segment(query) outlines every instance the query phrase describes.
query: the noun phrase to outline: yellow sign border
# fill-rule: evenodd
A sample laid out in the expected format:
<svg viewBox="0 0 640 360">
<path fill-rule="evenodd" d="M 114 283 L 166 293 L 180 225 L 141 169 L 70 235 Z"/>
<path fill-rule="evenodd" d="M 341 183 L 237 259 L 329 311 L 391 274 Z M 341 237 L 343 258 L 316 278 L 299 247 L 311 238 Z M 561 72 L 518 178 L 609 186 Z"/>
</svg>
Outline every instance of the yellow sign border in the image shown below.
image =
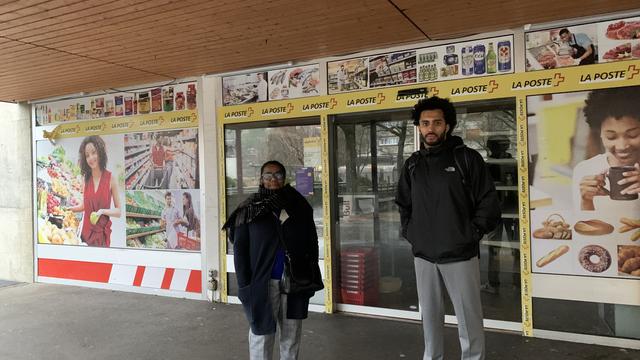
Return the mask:
<svg viewBox="0 0 640 360">
<path fill-rule="evenodd" d="M 194 110 L 184 110 L 169 112 L 122 117 L 116 117 L 86 121 L 78 121 L 57 125 L 52 132 L 44 130 L 43 137 L 52 140 L 63 138 L 83 137 L 93 135 L 107 135 L 124 133 L 154 131 L 181 128 L 191 128 L 199 126 L 199 119 L 198 112 L 195 108 Z"/>
</svg>

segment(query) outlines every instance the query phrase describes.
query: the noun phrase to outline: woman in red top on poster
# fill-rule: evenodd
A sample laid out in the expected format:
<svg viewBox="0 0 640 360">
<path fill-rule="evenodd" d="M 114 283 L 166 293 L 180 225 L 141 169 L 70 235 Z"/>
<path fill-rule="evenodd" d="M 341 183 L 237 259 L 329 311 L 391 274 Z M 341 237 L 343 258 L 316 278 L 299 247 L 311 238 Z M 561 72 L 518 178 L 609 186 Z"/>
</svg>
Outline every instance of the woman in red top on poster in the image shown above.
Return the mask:
<svg viewBox="0 0 640 360">
<path fill-rule="evenodd" d="M 106 169 L 107 160 L 106 147 L 103 139 L 98 136 L 89 136 L 81 143 L 79 151 L 79 162 L 84 181 L 83 203 L 70 209 L 75 212 L 84 212 L 81 236 L 82 241 L 90 246 L 105 247 L 110 247 L 111 222 L 110 217 L 120 218 L 121 214 L 121 208 L 117 182 L 112 176 L 111 172 Z M 114 208 L 110 208 L 113 199 Z"/>
</svg>

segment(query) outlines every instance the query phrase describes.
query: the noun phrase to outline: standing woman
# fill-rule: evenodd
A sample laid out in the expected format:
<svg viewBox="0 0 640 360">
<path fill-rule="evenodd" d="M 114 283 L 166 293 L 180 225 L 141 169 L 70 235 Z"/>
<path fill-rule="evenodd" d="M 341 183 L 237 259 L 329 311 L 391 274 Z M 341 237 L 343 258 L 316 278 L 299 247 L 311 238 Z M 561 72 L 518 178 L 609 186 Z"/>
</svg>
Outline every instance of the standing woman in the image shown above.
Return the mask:
<svg viewBox="0 0 640 360">
<path fill-rule="evenodd" d="M 191 193 L 185 192 L 183 194 L 183 217 L 181 221 L 181 224 L 186 227 L 187 234 L 193 231 L 196 237 L 200 238 L 200 224 L 199 220 L 196 215 L 193 206 Z"/>
<path fill-rule="evenodd" d="M 121 214 L 121 207 L 117 181 L 110 171 L 106 170 L 107 160 L 106 147 L 103 139 L 98 136 L 89 136 L 82 141 L 79 151 L 79 163 L 84 180 L 83 203 L 69 209 L 75 212 L 84 212 L 81 236 L 82 241 L 90 246 L 105 247 L 110 247 L 111 223 L 110 217 L 120 218 Z M 97 221 L 91 221 L 92 216 L 95 212 L 94 219 L 97 215 Z M 110 207 L 113 199 L 114 208 Z"/>
<path fill-rule="evenodd" d="M 285 245 L 290 257 L 311 259 L 317 266 L 318 256 L 317 234 L 313 217 L 313 209 L 302 195 L 289 185 L 285 185 L 286 172 L 284 166 L 276 161 L 269 161 L 262 165 L 259 192 L 250 196 L 230 215 L 223 228 L 228 228 L 234 249 L 234 261 L 239 290 L 238 296 L 242 303 L 250 326 L 249 337 L 250 359 L 272 359 L 277 324 L 280 333 L 279 338 L 280 359 L 298 359 L 300 348 L 302 319 L 307 318 L 309 301 L 314 292 L 284 294 L 281 290 L 281 282 L 285 264 Z"/>
</svg>

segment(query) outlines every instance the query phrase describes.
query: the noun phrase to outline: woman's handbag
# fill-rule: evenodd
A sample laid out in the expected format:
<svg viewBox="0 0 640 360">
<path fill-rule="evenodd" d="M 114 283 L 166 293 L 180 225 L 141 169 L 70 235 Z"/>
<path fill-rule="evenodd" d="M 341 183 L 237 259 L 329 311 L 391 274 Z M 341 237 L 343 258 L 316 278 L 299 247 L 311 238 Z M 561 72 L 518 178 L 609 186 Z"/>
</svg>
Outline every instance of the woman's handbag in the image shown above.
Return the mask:
<svg viewBox="0 0 640 360">
<path fill-rule="evenodd" d="M 308 293 L 313 293 L 323 289 L 324 287 L 318 262 L 306 256 L 303 258 L 298 258 L 291 256 L 289 252 L 285 249 L 285 261 L 284 274 L 282 282 L 282 291 L 287 294 Z"/>
</svg>

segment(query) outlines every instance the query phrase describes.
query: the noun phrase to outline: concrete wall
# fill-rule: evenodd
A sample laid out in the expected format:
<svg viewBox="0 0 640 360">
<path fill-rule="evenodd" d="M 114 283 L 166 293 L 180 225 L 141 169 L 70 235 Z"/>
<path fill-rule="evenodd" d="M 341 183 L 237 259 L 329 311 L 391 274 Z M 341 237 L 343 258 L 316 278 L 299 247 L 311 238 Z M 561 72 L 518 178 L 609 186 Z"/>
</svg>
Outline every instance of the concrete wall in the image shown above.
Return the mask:
<svg viewBox="0 0 640 360">
<path fill-rule="evenodd" d="M 31 132 L 30 105 L 24 104 L 10 104 L 0 102 L 0 167 L 0 279 L 27 282 L 34 282 L 33 239 L 32 187 Z"/>
</svg>

